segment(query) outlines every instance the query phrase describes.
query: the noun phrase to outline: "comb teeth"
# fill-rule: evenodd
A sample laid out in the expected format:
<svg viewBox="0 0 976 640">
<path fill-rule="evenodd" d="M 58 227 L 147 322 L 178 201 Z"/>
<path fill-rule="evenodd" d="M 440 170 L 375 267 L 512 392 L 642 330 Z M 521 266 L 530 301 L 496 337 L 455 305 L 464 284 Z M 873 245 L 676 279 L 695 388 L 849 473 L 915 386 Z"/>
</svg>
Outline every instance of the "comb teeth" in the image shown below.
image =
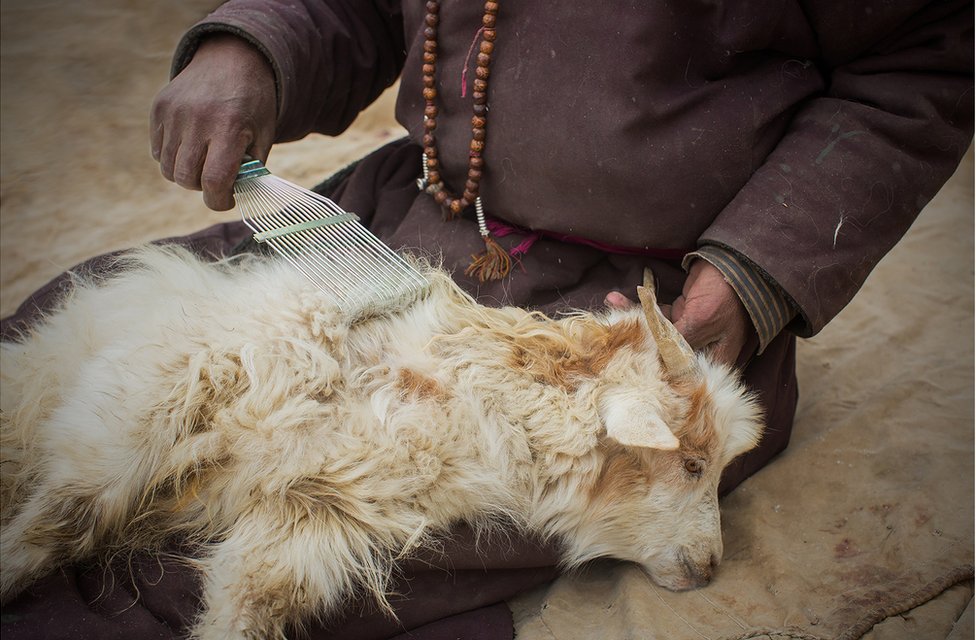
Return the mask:
<svg viewBox="0 0 976 640">
<path fill-rule="evenodd" d="M 426 289 L 429 283 L 423 275 L 358 222 L 358 217 L 345 211 L 329 199 L 273 175 L 257 160 L 243 163 L 234 186 L 235 197 L 242 219 L 255 234 L 255 239 L 266 244 L 303 274 L 335 303 L 344 314 L 354 319 L 385 313 L 410 303 Z"/>
</svg>

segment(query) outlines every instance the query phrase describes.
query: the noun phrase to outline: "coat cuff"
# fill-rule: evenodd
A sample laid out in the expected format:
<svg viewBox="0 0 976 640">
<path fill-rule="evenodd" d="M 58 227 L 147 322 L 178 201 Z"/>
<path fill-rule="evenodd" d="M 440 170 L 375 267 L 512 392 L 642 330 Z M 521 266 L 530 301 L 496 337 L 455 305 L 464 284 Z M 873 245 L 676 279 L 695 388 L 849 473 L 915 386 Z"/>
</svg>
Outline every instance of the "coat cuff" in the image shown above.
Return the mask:
<svg viewBox="0 0 976 640">
<path fill-rule="evenodd" d="M 775 284 L 764 279 L 754 267 L 743 257 L 724 247 L 709 244 L 701 246 L 698 250 L 688 254 L 683 259 L 682 265 L 686 271 L 695 258 L 704 259 L 719 270 L 741 300 L 755 328 L 759 341 L 758 353 L 762 353 L 766 347 L 785 327 L 797 313 L 796 307 Z"/>
</svg>

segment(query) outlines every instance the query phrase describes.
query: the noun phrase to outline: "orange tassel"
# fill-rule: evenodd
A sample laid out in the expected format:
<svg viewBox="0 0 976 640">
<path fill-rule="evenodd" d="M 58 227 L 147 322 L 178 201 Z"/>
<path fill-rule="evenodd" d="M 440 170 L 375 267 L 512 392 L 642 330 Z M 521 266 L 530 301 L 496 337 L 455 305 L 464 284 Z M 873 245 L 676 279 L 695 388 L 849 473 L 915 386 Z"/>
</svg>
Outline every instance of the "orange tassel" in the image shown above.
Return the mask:
<svg viewBox="0 0 976 640">
<path fill-rule="evenodd" d="M 476 275 L 481 283 L 490 280 L 501 280 L 511 272 L 511 257 L 501 246 L 488 235 L 484 236 L 486 251 L 479 255 L 472 255 L 472 262 L 465 271 L 466 276 Z"/>
</svg>

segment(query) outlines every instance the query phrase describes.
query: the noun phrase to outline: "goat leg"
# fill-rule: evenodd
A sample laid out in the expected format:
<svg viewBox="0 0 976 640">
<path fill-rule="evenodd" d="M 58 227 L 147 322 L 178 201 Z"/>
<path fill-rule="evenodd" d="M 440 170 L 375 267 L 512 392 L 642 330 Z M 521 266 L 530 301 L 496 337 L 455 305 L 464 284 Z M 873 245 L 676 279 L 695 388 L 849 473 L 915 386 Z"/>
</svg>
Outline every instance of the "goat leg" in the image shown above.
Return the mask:
<svg viewBox="0 0 976 640">
<path fill-rule="evenodd" d="M 382 560 L 366 532 L 347 520 L 326 510 L 302 513 L 288 507 L 286 499 L 283 504 L 259 503 L 236 521 L 225 538 L 213 546 L 210 553 L 200 561 L 205 580 L 203 594 L 203 610 L 191 635 L 202 640 L 241 638 L 253 639 L 284 638 L 287 625 L 302 625 L 302 615 L 311 612 L 323 620 L 357 587 L 363 588 L 377 598 L 381 606 L 390 611 L 383 594 L 389 574 L 389 565 Z"/>
</svg>

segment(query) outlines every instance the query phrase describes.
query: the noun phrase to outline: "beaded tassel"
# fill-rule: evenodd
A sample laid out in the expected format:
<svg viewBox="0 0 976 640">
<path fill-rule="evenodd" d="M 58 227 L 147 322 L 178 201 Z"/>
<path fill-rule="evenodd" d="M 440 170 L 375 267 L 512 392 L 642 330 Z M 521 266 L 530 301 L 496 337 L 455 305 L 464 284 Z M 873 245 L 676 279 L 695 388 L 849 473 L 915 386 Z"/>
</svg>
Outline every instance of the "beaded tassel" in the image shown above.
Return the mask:
<svg viewBox="0 0 976 640">
<path fill-rule="evenodd" d="M 476 275 L 480 282 L 503 279 L 511 272 L 511 257 L 491 236 L 486 224 L 484 213 L 480 197 L 476 197 L 475 204 L 479 229 L 486 246 L 486 250 L 483 254 L 472 255 L 472 262 L 465 271 L 466 276 Z"/>
</svg>

